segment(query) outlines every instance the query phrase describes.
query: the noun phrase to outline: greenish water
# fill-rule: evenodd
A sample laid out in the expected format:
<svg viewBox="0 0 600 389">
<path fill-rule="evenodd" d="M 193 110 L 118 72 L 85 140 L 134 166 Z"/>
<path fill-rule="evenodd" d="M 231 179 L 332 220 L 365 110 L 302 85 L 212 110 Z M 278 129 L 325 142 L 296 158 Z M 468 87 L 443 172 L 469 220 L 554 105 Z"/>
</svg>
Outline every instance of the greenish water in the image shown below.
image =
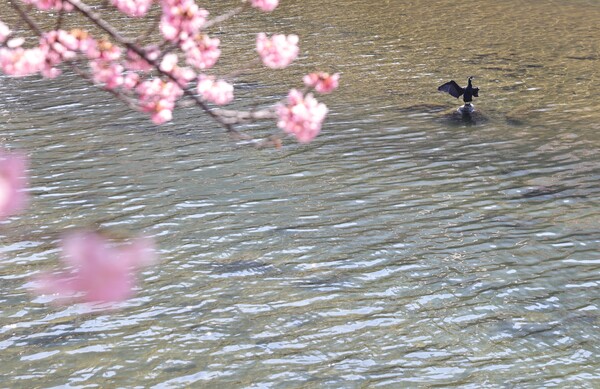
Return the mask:
<svg viewBox="0 0 600 389">
<path fill-rule="evenodd" d="M 317 68 L 342 73 L 340 91 L 324 98 L 331 112 L 322 134 L 308 147 L 289 142 L 282 150 L 257 150 L 231 141 L 220 128 L 193 109 L 179 110 L 173 123 L 159 128 L 68 75 L 53 81 L 0 79 L 0 136 L 6 146 L 23 150 L 31 156 L 31 203 L 28 212 L 1 225 L 0 298 L 0 387 L 307 387 L 597 387 L 600 383 L 600 154 L 600 4 L 596 1 L 477 1 L 467 5 L 450 1 L 308 2 L 283 2 L 276 14 L 239 16 L 215 32 L 223 42 L 223 69 L 232 71 L 241 58 L 253 58 L 254 34 L 259 31 L 299 33 L 303 55 L 291 68 L 273 73 L 249 72 L 236 83 L 239 99 L 255 96 L 264 103 L 284 96 L 289 86 L 299 86 L 302 75 Z M 92 312 L 81 306 L 58 308 L 26 292 L 30 276 L 58 265 L 58 238 L 65 230 L 92 225 L 151 235 L 157 240 L 163 263 L 142 273 L 139 293 L 115 312 Z M 456 122 L 448 116 L 461 102 L 436 91 L 437 86 L 453 78 L 463 85 L 471 74 L 481 89 L 475 104 L 483 118 L 475 123 Z M 273 128 L 263 124 L 246 130 L 265 133 Z M 2 20 L 9 10 L 1 3 Z"/>
</svg>

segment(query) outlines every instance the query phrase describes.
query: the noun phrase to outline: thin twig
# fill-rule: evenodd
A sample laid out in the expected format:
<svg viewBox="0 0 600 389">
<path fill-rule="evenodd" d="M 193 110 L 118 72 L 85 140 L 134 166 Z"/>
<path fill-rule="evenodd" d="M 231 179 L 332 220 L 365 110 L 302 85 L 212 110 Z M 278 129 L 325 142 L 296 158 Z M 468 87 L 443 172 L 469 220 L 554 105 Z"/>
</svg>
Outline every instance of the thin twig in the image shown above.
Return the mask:
<svg viewBox="0 0 600 389">
<path fill-rule="evenodd" d="M 213 26 L 214 25 L 219 24 L 242 12 L 246 7 L 248 3 L 244 1 L 244 4 L 224 14 L 218 16 L 206 22 L 202 27 L 203 29 L 207 29 Z"/>
<path fill-rule="evenodd" d="M 153 23 L 150 26 L 145 33 L 141 35 L 137 40 L 136 38 L 136 42 L 141 44 L 142 43 L 147 39 L 150 37 L 150 36 L 156 29 L 159 26 L 161 15 L 159 12 L 154 19 Z"/>
<path fill-rule="evenodd" d="M 44 33 L 43 32 L 35 22 L 29 16 L 22 8 L 18 3 L 17 1 L 12 0 L 11 2 L 10 0 L 10 5 L 16 10 L 22 20 L 28 25 L 30 29 L 36 33 L 36 35 L 40 36 Z"/>
</svg>

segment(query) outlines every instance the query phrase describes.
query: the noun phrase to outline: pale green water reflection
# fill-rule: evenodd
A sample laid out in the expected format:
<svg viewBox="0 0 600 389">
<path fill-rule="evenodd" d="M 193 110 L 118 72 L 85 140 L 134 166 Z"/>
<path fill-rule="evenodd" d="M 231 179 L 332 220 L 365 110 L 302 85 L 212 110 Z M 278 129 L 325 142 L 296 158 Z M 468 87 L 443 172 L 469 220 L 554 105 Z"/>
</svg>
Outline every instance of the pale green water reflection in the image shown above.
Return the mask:
<svg viewBox="0 0 600 389">
<path fill-rule="evenodd" d="M 250 58 L 255 31 L 298 32 L 305 55 L 292 68 L 268 75 L 253 71 L 237 84 L 240 98 L 254 94 L 267 101 L 285 94 L 287 86 L 317 67 L 343 73 L 340 93 L 323 98 L 332 111 L 323 134 L 309 147 L 292 144 L 280 151 L 239 147 L 193 109 L 178 113 L 175 123 L 159 128 L 70 77 L 51 81 L 0 79 L 0 135 L 8 146 L 27 150 L 32 158 L 32 203 L 27 214 L 2 225 L 0 337 L 2 387 L 403 387 L 428 386 L 495 387 L 596 387 L 600 381 L 600 222 L 600 93 L 600 4 L 596 1 L 477 1 L 467 5 L 449 1 L 316 2 L 284 2 L 273 16 L 238 17 L 219 33 L 227 52 Z M 26 294 L 28 277 L 57 264 L 57 233 L 92 223 L 156 236 L 164 263 L 143 273 L 140 293 L 115 313 L 85 313 L 81 307 L 56 308 Z M 481 90 L 476 106 L 488 119 L 473 126 L 448 121 L 444 115 L 460 103 L 435 89 L 451 77 L 463 83 L 472 74 Z"/>
</svg>

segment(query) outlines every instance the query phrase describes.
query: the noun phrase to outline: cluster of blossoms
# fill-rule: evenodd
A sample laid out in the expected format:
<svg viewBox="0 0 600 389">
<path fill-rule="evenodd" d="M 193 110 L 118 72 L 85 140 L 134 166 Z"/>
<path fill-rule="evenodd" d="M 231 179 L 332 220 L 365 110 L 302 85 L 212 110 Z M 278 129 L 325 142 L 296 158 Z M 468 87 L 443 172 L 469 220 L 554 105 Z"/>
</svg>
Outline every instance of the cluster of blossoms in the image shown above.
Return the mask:
<svg viewBox="0 0 600 389">
<path fill-rule="evenodd" d="M 185 52 L 186 58 L 186 62 L 190 65 L 202 70 L 211 68 L 215 65 L 219 58 L 221 53 L 219 46 L 221 41 L 217 38 L 211 38 L 207 35 L 203 34 L 197 34 L 196 36 L 185 41 L 181 45 L 182 50 Z"/>
<path fill-rule="evenodd" d="M 256 42 L 256 49 L 260 56 L 264 65 L 273 69 L 278 69 L 287 67 L 298 55 L 299 50 L 298 45 L 298 41 L 299 39 L 297 35 L 288 35 L 278 34 L 274 35 L 269 39 L 265 33 L 259 33 Z"/>
<path fill-rule="evenodd" d="M 234 100 L 234 88 L 232 84 L 215 76 L 202 73 L 214 67 L 221 55 L 220 40 L 208 36 L 202 29 L 207 26 L 208 11 L 197 6 L 196 0 L 111 0 L 112 5 L 121 12 L 131 17 L 144 17 L 154 3 L 159 4 L 162 12 L 158 26 L 162 41 L 143 47 L 135 46 L 98 22 L 98 17 L 78 4 L 76 9 L 110 34 L 107 39 L 96 39 L 83 29 L 66 31 L 59 28 L 42 33 L 35 22 L 26 18 L 27 22 L 40 36 L 36 46 L 24 47 L 25 39 L 14 36 L 9 27 L 0 20 L 0 72 L 17 77 L 39 74 L 45 77 L 56 77 L 61 73 L 60 64 L 69 63 L 78 67 L 86 62 L 89 70 L 83 75 L 97 85 L 133 102 L 138 109 L 149 114 L 153 122 L 160 124 L 171 120 L 177 100 L 185 94 L 193 98 L 205 109 L 205 103 L 224 105 Z M 62 300 L 73 301 L 114 303 L 130 297 L 135 284 L 135 271 L 156 261 L 152 241 L 144 238 L 136 239 L 127 245 L 116 247 L 106 238 L 94 232 L 77 232 L 67 236 L 62 242 L 62 260 L 71 270 L 58 273 L 44 273 L 37 278 L 35 285 L 38 293 L 58 295 Z M 317 101 L 309 90 L 319 93 L 329 93 L 338 87 L 339 74 L 312 73 L 302 78 L 306 87 L 304 91 L 293 89 L 287 94 L 287 100 L 276 106 L 277 126 L 303 143 L 312 141 L 320 131 L 328 110 L 324 104 Z M 0 222 L 22 210 L 26 203 L 26 158 L 20 154 L 3 152 L 0 148 Z M 256 40 L 256 51 L 265 66 L 272 69 L 283 69 L 298 58 L 298 36 L 276 34 L 269 37 L 264 33 L 259 33 Z M 74 11 L 75 7 L 67 0 L 20 0 L 25 3 L 55 14 Z M 272 12 L 278 5 L 279 0 L 243 0 L 263 12 Z M 268 114 L 261 117 L 272 117 L 272 110 L 263 110 Z"/>
<path fill-rule="evenodd" d="M 164 81 L 158 78 L 144 81 L 138 84 L 135 91 L 139 94 L 140 104 L 142 111 L 150 113 L 153 121 L 157 124 L 162 124 L 172 119 L 172 112 L 174 108 L 176 100 L 184 93 L 174 82 Z"/>
<path fill-rule="evenodd" d="M 232 85 L 223 80 L 217 80 L 212 76 L 201 74 L 198 79 L 197 90 L 199 95 L 205 100 L 218 105 L 223 105 L 227 104 L 233 100 L 233 93 L 234 89 Z"/>
<path fill-rule="evenodd" d="M 206 22 L 208 15 L 208 11 L 198 7 L 194 0 L 162 0 L 162 14 L 160 22 L 160 30 L 165 39 L 173 42 L 184 41 L 192 37 L 197 34 Z"/>
<path fill-rule="evenodd" d="M 84 30 L 78 29 L 70 31 L 56 30 L 43 33 L 37 47 L 23 48 L 24 39 L 12 37 L 10 29 L 0 21 L 0 71 L 12 76 L 24 76 L 39 73 L 46 77 L 55 77 L 61 73 L 59 65 L 77 60 L 87 61 L 89 68 L 88 78 L 96 84 L 123 96 L 137 106 L 140 111 L 149 113 L 153 122 L 160 124 L 171 120 L 177 100 L 185 94 L 189 96 L 195 91 L 194 99 L 217 105 L 226 105 L 234 99 L 234 85 L 213 75 L 201 73 L 214 67 L 221 55 L 220 40 L 209 36 L 202 29 L 207 24 L 208 11 L 198 6 L 195 0 L 111 0 L 112 5 L 121 12 L 131 17 L 144 17 L 155 2 L 160 5 L 162 12 L 158 25 L 163 41 L 143 47 L 135 47 L 120 41 L 115 34 L 111 34 L 115 43 L 107 39 L 97 40 Z M 276 106 L 277 125 L 288 133 L 295 135 L 300 142 L 308 142 L 318 134 L 328 109 L 311 95 L 294 89 L 289 92 L 287 103 Z M 256 40 L 256 50 L 264 66 L 273 69 L 287 68 L 299 55 L 298 36 L 292 35 L 258 33 Z M 319 93 L 328 93 L 338 87 L 339 74 L 313 73 L 304 77 L 305 86 Z M 73 6 L 65 0 L 22 0 L 42 10 L 73 11 Z M 250 5 L 265 12 L 272 12 L 278 5 L 278 0 L 245 0 Z M 180 56 L 173 50 L 179 50 L 187 66 L 179 66 Z"/>
<path fill-rule="evenodd" d="M 327 107 L 323 103 L 319 103 L 310 93 L 305 95 L 296 89 L 291 89 L 288 95 L 286 104 L 280 104 L 277 108 L 278 121 L 277 125 L 287 133 L 292 134 L 302 143 L 307 143 L 313 140 L 319 134 L 323 122 L 328 111 Z"/>
</svg>

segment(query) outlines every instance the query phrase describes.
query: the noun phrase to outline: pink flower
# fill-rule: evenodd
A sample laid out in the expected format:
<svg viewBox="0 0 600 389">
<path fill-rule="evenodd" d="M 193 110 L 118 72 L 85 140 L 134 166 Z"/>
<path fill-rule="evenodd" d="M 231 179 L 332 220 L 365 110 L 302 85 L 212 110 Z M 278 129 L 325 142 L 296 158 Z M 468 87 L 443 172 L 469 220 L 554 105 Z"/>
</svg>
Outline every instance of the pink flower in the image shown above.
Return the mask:
<svg viewBox="0 0 600 389">
<path fill-rule="evenodd" d="M 287 36 L 280 34 L 273 35 L 273 37 L 269 39 L 264 32 L 257 35 L 256 48 L 265 66 L 275 69 L 287 67 L 297 56 L 299 51 L 298 46 L 298 42 L 299 40 L 297 35 L 289 35 Z"/>
<path fill-rule="evenodd" d="M 338 87 L 339 73 L 336 73 L 332 75 L 322 72 L 312 73 L 304 76 L 303 81 L 306 86 L 314 88 L 317 92 L 325 94 L 333 91 Z"/>
<path fill-rule="evenodd" d="M 270 12 L 274 10 L 278 5 L 279 0 L 251 0 L 251 4 L 252 6 L 260 9 L 265 12 Z"/>
<path fill-rule="evenodd" d="M 169 74 L 175 78 L 182 87 L 186 87 L 188 83 L 196 77 L 196 73 L 190 68 L 186 67 L 180 67 L 176 64 L 178 63 L 178 58 L 177 54 L 169 53 L 164 56 L 159 67 L 160 70 L 164 72 Z"/>
<path fill-rule="evenodd" d="M 4 43 L 10 35 L 11 33 L 11 31 L 8 26 L 1 21 L 0 22 L 0 44 Z"/>
<path fill-rule="evenodd" d="M 133 90 L 139 83 L 140 78 L 139 74 L 138 74 L 134 72 L 129 72 L 123 76 L 123 88 L 127 90 Z"/>
<path fill-rule="evenodd" d="M 26 184 L 26 172 L 27 160 L 25 156 L 18 154 L 10 154 L 0 150 L 0 220 L 4 219 L 9 216 L 14 214 L 23 208 L 27 201 L 27 196 L 24 191 Z"/>
<path fill-rule="evenodd" d="M 186 40 L 197 34 L 205 23 L 209 13 L 204 9 L 198 7 L 194 0 L 162 0 L 162 14 L 160 24 L 160 30 L 165 39 L 173 42 Z"/>
<path fill-rule="evenodd" d="M 61 0 L 21 0 L 25 3 L 33 5 L 40 10 L 44 11 L 51 10 L 55 10 L 59 11 L 62 10 L 68 12 L 73 11 L 73 6 L 69 3 L 65 1 Z"/>
<path fill-rule="evenodd" d="M 88 58 L 92 60 L 97 59 L 108 61 L 115 61 L 119 59 L 121 55 L 122 51 L 120 47 L 107 40 L 100 40 L 92 44 L 88 45 L 85 53 Z"/>
<path fill-rule="evenodd" d="M 184 51 L 186 56 L 186 62 L 191 65 L 199 69 L 208 69 L 215 65 L 219 58 L 221 53 L 219 46 L 221 41 L 217 38 L 211 38 L 203 34 L 198 34 L 193 39 L 189 39 L 182 43 L 181 47 Z"/>
<path fill-rule="evenodd" d="M 124 69 L 120 63 L 112 61 L 99 60 L 92 60 L 88 63 L 92 72 L 92 77 L 95 84 L 105 84 L 106 89 L 114 89 L 123 85 L 124 81 L 123 73 Z"/>
<path fill-rule="evenodd" d="M 295 89 L 291 89 L 288 95 L 287 105 L 281 104 L 277 107 L 278 120 L 277 126 L 286 132 L 295 135 L 299 142 L 303 143 L 307 143 L 313 140 L 319 133 L 323 122 L 328 111 L 327 107 L 324 104 L 320 103 L 310 94 L 303 96 L 301 92 Z"/>
<path fill-rule="evenodd" d="M 37 73 L 43 70 L 45 66 L 45 54 L 39 47 L 28 49 L 23 49 L 21 46 L 13 49 L 7 48 L 0 48 L 0 70 L 5 74 L 18 77 L 27 76 Z"/>
<path fill-rule="evenodd" d="M 98 44 L 95 39 L 92 38 L 87 31 L 80 29 L 73 29 L 68 33 L 75 39 L 76 45 L 76 49 L 80 52 L 86 54 L 92 51 L 97 51 L 97 46 Z"/>
<path fill-rule="evenodd" d="M 135 271 L 144 266 L 152 264 L 156 260 L 152 242 L 144 238 L 138 238 L 125 247 L 115 248 L 101 235 L 91 232 L 76 232 L 66 236 L 62 243 L 62 261 L 73 269 L 57 274 L 45 273 L 37 278 L 35 290 L 38 294 L 57 294 L 64 301 L 74 301 L 94 303 L 116 303 L 127 299 L 132 295 L 135 284 Z"/>
<path fill-rule="evenodd" d="M 118 8 L 122 12 L 129 16 L 134 17 L 143 17 L 148 11 L 151 5 L 153 0 L 112 0 L 112 4 Z"/>
<path fill-rule="evenodd" d="M 60 74 L 60 70 L 54 67 L 62 62 L 74 59 L 77 55 L 76 51 L 79 47 L 79 43 L 78 39 L 67 32 L 63 30 L 55 30 L 43 34 L 40 40 L 40 48 L 44 54 L 45 60 L 45 64 L 41 71 L 43 76 L 50 78 L 52 78 Z"/>
<path fill-rule="evenodd" d="M 204 100 L 211 102 L 218 105 L 226 105 L 234 99 L 233 92 L 234 89 L 232 85 L 223 80 L 215 80 L 214 77 L 201 74 L 198 79 L 197 90 Z"/>
<path fill-rule="evenodd" d="M 139 102 L 140 108 L 143 112 L 147 112 L 151 114 L 151 118 L 155 124 L 161 124 L 171 119 L 176 100 L 184 93 L 174 82 L 165 82 L 158 78 L 147 80 L 138 84 L 135 89 L 139 96 Z"/>
</svg>

